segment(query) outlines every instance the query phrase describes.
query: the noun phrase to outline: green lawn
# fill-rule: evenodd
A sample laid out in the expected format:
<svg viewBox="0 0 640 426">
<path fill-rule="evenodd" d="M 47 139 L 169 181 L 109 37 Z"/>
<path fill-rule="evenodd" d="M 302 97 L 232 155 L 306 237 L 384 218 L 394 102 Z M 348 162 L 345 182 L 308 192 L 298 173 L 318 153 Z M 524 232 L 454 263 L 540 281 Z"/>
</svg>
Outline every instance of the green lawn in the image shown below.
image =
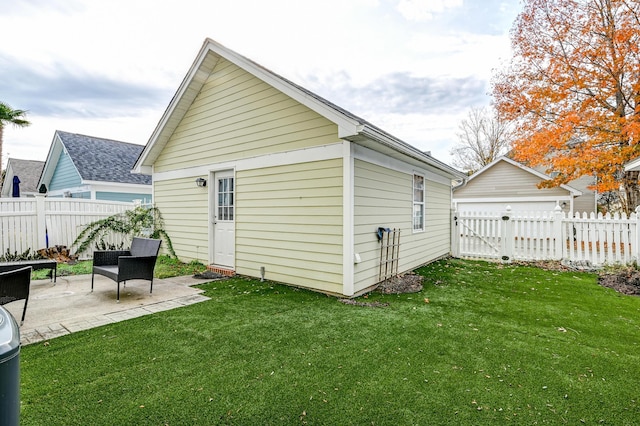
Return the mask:
<svg viewBox="0 0 640 426">
<path fill-rule="evenodd" d="M 182 275 L 190 275 L 199 272 L 205 271 L 205 266 L 201 263 L 194 261 L 186 264 L 181 262 L 177 259 L 166 255 L 162 255 L 158 257 L 154 272 L 154 276 L 158 278 L 164 278 Z M 84 260 L 70 265 L 65 263 L 59 263 L 57 267 L 57 276 L 91 274 L 92 270 L 92 260 Z M 51 270 L 38 270 L 32 272 L 32 280 L 45 279 L 51 276 Z"/>
<path fill-rule="evenodd" d="M 377 308 L 341 304 L 332 297 L 265 282 L 237 278 L 203 285 L 211 301 L 81 332 L 21 348 L 21 420 L 23 425 L 372 425 L 585 424 L 638 425 L 640 410 L 640 298 L 621 295 L 599 286 L 594 274 L 545 271 L 531 267 L 444 260 L 418 270 L 426 277 L 424 290 L 418 294 L 388 295 L 372 294 L 361 302 L 387 302 L 390 306 Z"/>
</svg>

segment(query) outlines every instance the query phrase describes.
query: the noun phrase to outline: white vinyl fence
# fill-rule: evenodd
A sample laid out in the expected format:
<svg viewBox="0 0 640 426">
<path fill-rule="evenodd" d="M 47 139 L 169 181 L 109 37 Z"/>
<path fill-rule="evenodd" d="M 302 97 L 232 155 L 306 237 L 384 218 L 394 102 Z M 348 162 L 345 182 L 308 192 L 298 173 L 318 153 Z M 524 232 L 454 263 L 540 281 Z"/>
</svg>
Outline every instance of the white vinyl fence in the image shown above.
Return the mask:
<svg viewBox="0 0 640 426">
<path fill-rule="evenodd" d="M 40 249 L 59 245 L 71 248 L 73 242 L 86 225 L 97 220 L 132 209 L 137 205 L 132 203 L 62 198 L 47 198 L 42 195 L 34 198 L 12 198 L 0 199 L 0 257 L 8 252 L 21 254 L 30 249 L 32 253 Z M 111 235 L 104 241 L 113 244 L 120 244 L 122 239 L 116 235 Z"/>
<path fill-rule="evenodd" d="M 571 216 L 563 212 L 558 206 L 555 211 L 546 213 L 512 213 L 508 207 L 503 214 L 470 212 L 466 213 L 452 212 L 452 252 L 455 257 L 475 259 L 500 260 L 507 262 L 514 260 L 530 261 L 543 260 L 561 260 L 573 262 L 580 262 L 597 266 L 632 263 L 639 259 L 640 239 L 640 214 L 636 212 L 627 217 L 626 215 L 578 214 Z"/>
</svg>

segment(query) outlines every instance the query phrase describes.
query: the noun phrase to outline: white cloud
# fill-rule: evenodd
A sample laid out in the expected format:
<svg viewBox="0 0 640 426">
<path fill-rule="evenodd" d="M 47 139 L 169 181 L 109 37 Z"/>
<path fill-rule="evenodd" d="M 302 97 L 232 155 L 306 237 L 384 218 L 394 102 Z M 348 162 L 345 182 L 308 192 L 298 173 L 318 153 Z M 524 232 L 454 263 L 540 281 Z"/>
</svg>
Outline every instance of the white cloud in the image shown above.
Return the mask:
<svg viewBox="0 0 640 426">
<path fill-rule="evenodd" d="M 450 165 L 452 159 L 450 152 L 451 148 L 458 140 L 456 133 L 458 124 L 466 117 L 466 112 L 448 111 L 443 111 L 436 114 L 388 114 L 384 113 L 373 117 L 375 123 L 390 134 L 406 142 L 423 151 L 429 151 L 433 157 Z"/>
<path fill-rule="evenodd" d="M 405 19 L 412 21 L 427 21 L 433 19 L 435 13 L 439 13 L 443 12 L 447 9 L 459 8 L 463 6 L 463 0 L 400 0 L 397 5 L 398 11 L 402 14 Z"/>
<path fill-rule="evenodd" d="M 501 62 L 509 58 L 511 54 L 509 39 L 499 35 L 476 34 L 465 32 L 457 32 L 450 34 L 435 35 L 426 33 L 413 33 L 407 45 L 410 50 L 420 55 L 420 61 L 429 64 L 427 68 L 431 76 L 461 76 L 476 75 L 489 80 L 493 69 L 499 66 Z"/>
<path fill-rule="evenodd" d="M 145 143 L 207 36 L 348 109 L 365 105 L 363 118 L 408 142 L 442 145 L 455 136 L 454 118 L 467 103 L 484 101 L 483 87 L 502 54 L 501 42 L 508 47 L 507 25 L 513 19 L 501 10 L 502 3 L 517 5 L 519 0 L 446 0 L 330 0 L 306 3 L 299 0 L 161 0 L 23 0 L 11 3 L 0 15 L 0 35 L 11 41 L 11 35 L 20 34 L 19 40 L 0 45 L 0 69 L 4 71 L 0 86 L 0 99 L 17 108 L 30 110 L 31 128 L 5 130 L 5 152 L 17 157 L 44 159 L 56 129 L 138 143 Z M 422 110 L 415 113 L 399 110 L 398 105 Z M 375 95 L 391 99 L 395 110 Z M 429 105 L 442 109 L 439 115 Z"/>
</svg>

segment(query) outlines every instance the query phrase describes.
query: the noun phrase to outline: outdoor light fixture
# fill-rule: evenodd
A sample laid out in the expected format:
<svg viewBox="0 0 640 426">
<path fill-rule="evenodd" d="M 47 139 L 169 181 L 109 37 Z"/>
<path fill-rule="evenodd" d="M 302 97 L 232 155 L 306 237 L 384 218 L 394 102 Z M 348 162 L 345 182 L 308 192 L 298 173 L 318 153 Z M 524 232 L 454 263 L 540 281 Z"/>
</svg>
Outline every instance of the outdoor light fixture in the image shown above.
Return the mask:
<svg viewBox="0 0 640 426">
<path fill-rule="evenodd" d="M 207 182 L 205 178 L 200 177 L 195 180 L 195 181 L 198 187 L 205 187 Z"/>
</svg>

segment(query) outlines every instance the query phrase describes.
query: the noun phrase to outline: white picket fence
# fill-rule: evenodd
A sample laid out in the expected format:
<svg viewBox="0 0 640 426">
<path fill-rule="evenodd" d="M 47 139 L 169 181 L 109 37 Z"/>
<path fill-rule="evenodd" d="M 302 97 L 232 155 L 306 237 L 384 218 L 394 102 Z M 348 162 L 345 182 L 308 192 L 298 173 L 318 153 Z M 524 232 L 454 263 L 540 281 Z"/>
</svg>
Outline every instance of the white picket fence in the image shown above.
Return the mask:
<svg viewBox="0 0 640 426">
<path fill-rule="evenodd" d="M 86 225 L 97 220 L 135 208 L 135 204 L 131 203 L 65 198 L 48 198 L 40 195 L 33 198 L 0 198 L 0 256 L 6 254 L 23 253 L 29 249 L 34 252 L 39 249 L 59 245 L 71 248 L 73 242 Z M 117 245 L 122 243 L 122 238 L 114 234 L 107 237 L 104 241 Z M 81 255 L 85 253 L 73 253 Z"/>
<path fill-rule="evenodd" d="M 452 255 L 461 258 L 512 261 L 562 260 L 599 266 L 618 264 L 627 264 L 638 261 L 640 245 L 640 214 L 637 212 L 630 215 L 577 214 L 570 216 L 557 207 L 555 211 L 546 213 L 514 213 L 507 209 L 502 213 L 452 212 Z"/>
</svg>

